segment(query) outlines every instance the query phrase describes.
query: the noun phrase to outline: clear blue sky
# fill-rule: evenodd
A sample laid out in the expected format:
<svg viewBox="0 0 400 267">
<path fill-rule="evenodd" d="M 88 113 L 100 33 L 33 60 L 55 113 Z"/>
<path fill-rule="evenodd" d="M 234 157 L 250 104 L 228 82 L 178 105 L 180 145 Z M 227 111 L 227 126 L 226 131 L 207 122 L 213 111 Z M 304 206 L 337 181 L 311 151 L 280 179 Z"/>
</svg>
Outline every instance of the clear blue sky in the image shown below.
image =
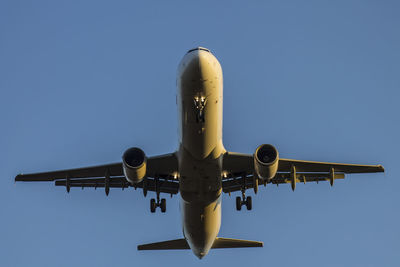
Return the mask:
<svg viewBox="0 0 400 267">
<path fill-rule="evenodd" d="M 0 1 L 0 8 L 0 204 L 0 266 L 217 266 L 399 266 L 400 236 L 399 190 L 400 82 L 400 4 L 396 1 L 229 1 L 74 1 Z M 283 158 L 372 164 L 381 163 L 386 167 L 386 174 L 353 175 L 337 182 L 332 189 L 328 183 L 298 185 L 295 193 L 287 186 L 261 188 L 259 194 L 253 198 L 253 211 L 235 211 L 234 197 L 223 196 L 223 217 L 220 236 L 265 241 L 265 248 L 258 249 L 214 250 L 200 262 L 190 251 L 137 252 L 137 244 L 182 237 L 177 197 L 167 200 L 167 214 L 149 213 L 149 196 L 145 199 L 140 191 L 114 189 L 107 198 L 102 190 L 72 189 L 70 194 L 50 183 L 14 184 L 13 178 L 16 174 L 93 165 L 119 161 L 124 150 L 132 146 L 140 146 L 149 156 L 174 151 L 177 147 L 177 122 L 175 76 L 178 63 L 187 50 L 197 46 L 209 47 L 221 63 L 224 74 L 224 143 L 227 150 L 250 153 L 261 143 L 274 143 Z"/>
</svg>

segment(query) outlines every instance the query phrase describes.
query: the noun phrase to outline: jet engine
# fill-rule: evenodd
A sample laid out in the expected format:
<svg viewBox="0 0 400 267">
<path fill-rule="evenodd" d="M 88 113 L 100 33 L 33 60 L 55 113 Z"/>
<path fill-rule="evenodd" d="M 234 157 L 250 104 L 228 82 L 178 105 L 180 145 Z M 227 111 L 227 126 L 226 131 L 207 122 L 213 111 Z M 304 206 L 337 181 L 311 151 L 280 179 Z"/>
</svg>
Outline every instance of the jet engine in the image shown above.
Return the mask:
<svg viewBox="0 0 400 267">
<path fill-rule="evenodd" d="M 255 174 L 260 178 L 268 181 L 273 178 L 276 174 L 278 169 L 279 158 L 279 154 L 276 148 L 269 144 L 264 144 L 259 146 L 256 150 L 254 154 L 254 166 Z"/>
<path fill-rule="evenodd" d="M 138 183 L 142 181 L 146 174 L 146 167 L 147 159 L 145 153 L 139 148 L 133 147 L 125 151 L 122 158 L 123 162 L 123 168 L 124 174 L 127 180 L 131 183 Z"/>
</svg>

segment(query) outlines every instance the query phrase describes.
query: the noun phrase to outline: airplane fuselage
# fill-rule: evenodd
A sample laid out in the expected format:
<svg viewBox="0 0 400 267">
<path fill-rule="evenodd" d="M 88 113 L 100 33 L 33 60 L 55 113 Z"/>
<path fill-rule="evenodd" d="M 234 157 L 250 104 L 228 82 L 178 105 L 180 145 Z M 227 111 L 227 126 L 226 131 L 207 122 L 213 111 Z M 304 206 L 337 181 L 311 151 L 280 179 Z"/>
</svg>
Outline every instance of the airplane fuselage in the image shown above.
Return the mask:
<svg viewBox="0 0 400 267">
<path fill-rule="evenodd" d="M 206 255 L 211 247 L 219 231 L 221 223 L 221 197 L 222 187 L 221 183 L 222 165 L 222 156 L 225 151 L 222 141 L 223 80 L 221 67 L 218 61 L 207 49 L 198 48 L 188 52 L 182 60 L 178 68 L 177 81 L 178 92 L 177 97 L 179 129 L 179 142 L 178 159 L 179 163 L 181 204 L 180 205 L 182 216 L 183 234 L 194 254 L 200 258 Z"/>
</svg>

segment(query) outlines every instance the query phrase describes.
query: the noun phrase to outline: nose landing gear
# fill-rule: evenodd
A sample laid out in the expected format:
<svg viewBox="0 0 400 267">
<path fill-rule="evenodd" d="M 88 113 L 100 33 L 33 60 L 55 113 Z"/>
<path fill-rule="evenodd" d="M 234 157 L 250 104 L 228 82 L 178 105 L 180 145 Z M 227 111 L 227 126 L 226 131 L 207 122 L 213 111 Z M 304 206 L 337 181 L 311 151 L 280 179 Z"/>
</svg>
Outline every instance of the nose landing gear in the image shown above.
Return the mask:
<svg viewBox="0 0 400 267">
<path fill-rule="evenodd" d="M 206 105 L 207 101 L 206 97 L 202 96 L 201 97 L 197 96 L 195 97 L 194 98 L 194 104 L 196 111 L 196 122 L 199 123 L 203 123 L 205 122 L 204 113 L 204 109 Z"/>
</svg>

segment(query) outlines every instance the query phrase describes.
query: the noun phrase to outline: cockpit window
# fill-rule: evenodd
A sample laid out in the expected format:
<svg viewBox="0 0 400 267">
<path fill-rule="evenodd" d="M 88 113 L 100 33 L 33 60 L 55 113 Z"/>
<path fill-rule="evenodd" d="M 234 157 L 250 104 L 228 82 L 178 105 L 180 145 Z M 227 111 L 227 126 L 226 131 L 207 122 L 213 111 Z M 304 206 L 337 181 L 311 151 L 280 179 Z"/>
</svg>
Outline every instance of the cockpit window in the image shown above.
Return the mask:
<svg viewBox="0 0 400 267">
<path fill-rule="evenodd" d="M 200 50 L 208 52 L 210 52 L 210 50 L 206 48 L 201 47 L 197 47 L 197 48 L 190 49 L 187 53 L 189 53 L 195 51 Z"/>
</svg>

